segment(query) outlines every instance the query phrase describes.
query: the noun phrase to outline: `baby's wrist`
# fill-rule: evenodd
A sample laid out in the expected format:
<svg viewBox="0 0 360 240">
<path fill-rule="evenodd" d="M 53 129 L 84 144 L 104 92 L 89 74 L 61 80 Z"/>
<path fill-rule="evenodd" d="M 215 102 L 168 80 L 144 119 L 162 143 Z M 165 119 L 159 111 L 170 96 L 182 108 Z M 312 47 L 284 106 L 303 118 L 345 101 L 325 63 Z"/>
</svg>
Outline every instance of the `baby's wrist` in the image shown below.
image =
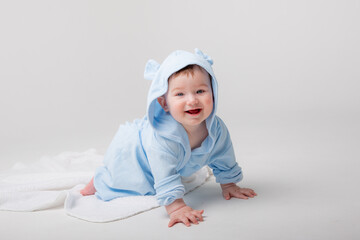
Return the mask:
<svg viewBox="0 0 360 240">
<path fill-rule="evenodd" d="M 234 186 L 236 186 L 236 184 L 234 183 L 229 183 L 225 184 L 220 184 L 221 188 L 224 189 Z"/>
<path fill-rule="evenodd" d="M 174 212 L 186 206 L 187 206 L 185 202 L 184 202 L 182 198 L 181 199 L 177 199 L 172 203 L 166 206 L 165 207 L 168 214 L 169 215 L 170 215 Z"/>
</svg>

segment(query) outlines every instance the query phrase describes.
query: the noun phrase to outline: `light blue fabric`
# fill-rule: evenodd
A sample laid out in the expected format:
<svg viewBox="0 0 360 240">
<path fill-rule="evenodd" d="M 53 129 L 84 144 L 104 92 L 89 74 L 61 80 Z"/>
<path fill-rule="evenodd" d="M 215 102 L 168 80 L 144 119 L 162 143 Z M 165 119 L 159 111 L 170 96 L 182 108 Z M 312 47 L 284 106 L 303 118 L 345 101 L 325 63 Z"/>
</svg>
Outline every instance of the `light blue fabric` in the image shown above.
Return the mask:
<svg viewBox="0 0 360 240">
<path fill-rule="evenodd" d="M 181 180 L 181 176 L 189 176 L 206 165 L 211 167 L 218 183 L 239 182 L 242 178 L 242 172 L 236 161 L 232 144 L 228 130 L 222 120 L 216 114 L 218 95 L 218 85 L 212 69 L 213 60 L 196 48 L 194 53 L 179 50 L 170 54 L 161 65 L 154 60 L 149 60 L 145 68 L 144 77 L 152 82 L 148 95 L 146 117 L 121 125 L 105 155 L 104 165 L 96 170 L 94 181 L 97 197 L 105 201 L 120 197 L 139 195 L 156 195 L 160 205 L 167 205 L 179 198 L 183 197 L 185 190 Z M 206 120 L 206 124 L 209 134 L 200 147 L 195 149 L 191 150 L 187 135 L 183 126 L 179 123 L 168 113 L 163 110 L 156 99 L 166 93 L 168 88 L 168 78 L 175 72 L 191 64 L 201 65 L 211 76 L 214 99 L 214 110 Z"/>
</svg>

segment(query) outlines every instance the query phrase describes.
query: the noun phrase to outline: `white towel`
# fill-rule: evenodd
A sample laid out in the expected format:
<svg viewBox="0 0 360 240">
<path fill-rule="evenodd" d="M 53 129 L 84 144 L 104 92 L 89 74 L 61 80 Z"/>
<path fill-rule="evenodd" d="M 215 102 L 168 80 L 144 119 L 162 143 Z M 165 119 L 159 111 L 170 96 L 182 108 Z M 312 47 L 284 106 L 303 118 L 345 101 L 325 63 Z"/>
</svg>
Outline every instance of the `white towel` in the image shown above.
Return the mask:
<svg viewBox="0 0 360 240">
<path fill-rule="evenodd" d="M 66 152 L 54 157 L 44 157 L 39 161 L 31 165 L 27 165 L 20 163 L 15 164 L 12 169 L 0 173 L 0 210 L 17 211 L 32 211 L 48 209 L 64 205 L 64 209 L 68 215 L 91 222 L 107 222 L 127 218 L 145 211 L 150 210 L 159 206 L 156 200 L 155 196 L 139 196 L 119 198 L 106 202 L 97 199 L 94 195 L 84 197 L 79 192 L 91 179 L 97 166 L 102 164 L 103 156 L 97 153 L 95 149 L 91 149 L 82 153 L 70 152 Z M 185 186 L 186 192 L 191 191 L 206 182 L 210 175 L 208 168 L 204 167 L 192 176 L 187 178 L 182 179 Z"/>
</svg>

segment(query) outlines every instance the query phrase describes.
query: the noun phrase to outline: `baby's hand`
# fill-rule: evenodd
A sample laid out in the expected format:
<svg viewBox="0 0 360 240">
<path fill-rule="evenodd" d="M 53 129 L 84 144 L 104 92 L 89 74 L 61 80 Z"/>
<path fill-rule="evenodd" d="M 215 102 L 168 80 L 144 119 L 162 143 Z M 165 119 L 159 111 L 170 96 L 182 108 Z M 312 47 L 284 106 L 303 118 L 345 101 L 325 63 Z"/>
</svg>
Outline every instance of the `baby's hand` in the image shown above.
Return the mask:
<svg viewBox="0 0 360 240">
<path fill-rule="evenodd" d="M 203 219 L 202 215 L 204 211 L 205 210 L 195 210 L 188 206 L 183 206 L 183 207 L 175 211 L 170 214 L 170 220 L 168 226 L 169 227 L 171 227 L 177 223 L 183 222 L 188 228 L 191 224 L 191 223 L 196 224 L 198 224 L 198 221 L 203 221 Z"/>
<path fill-rule="evenodd" d="M 247 188 L 241 188 L 235 184 L 233 183 L 229 183 L 227 184 L 219 184 L 221 185 L 223 197 L 227 200 L 228 200 L 232 197 L 243 199 L 253 198 L 254 197 L 258 195 L 251 189 Z"/>
</svg>

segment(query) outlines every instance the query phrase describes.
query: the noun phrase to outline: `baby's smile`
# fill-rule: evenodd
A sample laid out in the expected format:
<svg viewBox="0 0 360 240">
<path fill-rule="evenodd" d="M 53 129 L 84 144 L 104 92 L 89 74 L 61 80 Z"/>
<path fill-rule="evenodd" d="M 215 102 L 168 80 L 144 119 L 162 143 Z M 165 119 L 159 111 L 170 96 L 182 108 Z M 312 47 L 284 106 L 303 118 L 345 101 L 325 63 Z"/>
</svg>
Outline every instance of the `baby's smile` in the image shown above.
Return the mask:
<svg viewBox="0 0 360 240">
<path fill-rule="evenodd" d="M 194 109 L 186 111 L 185 112 L 189 114 L 195 116 L 193 115 L 197 115 L 203 110 L 199 108 L 198 109 Z"/>
</svg>

